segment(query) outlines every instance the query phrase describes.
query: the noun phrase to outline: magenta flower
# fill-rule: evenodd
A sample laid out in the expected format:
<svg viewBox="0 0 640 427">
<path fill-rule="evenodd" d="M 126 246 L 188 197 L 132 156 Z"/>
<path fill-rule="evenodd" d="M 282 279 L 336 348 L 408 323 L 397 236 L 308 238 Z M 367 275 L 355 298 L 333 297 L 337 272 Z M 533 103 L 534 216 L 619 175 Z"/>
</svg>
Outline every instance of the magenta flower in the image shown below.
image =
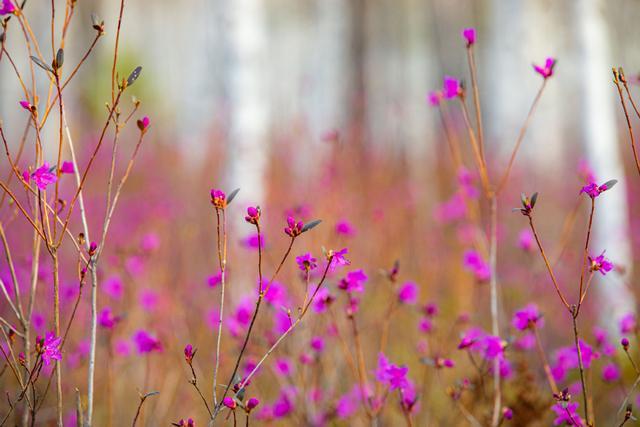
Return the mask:
<svg viewBox="0 0 640 427">
<path fill-rule="evenodd" d="M 0 16 L 10 14 L 14 12 L 16 8 L 15 7 L 11 1 L 12 0 L 2 0 L 2 4 L 0 6 Z"/>
<path fill-rule="evenodd" d="M 105 307 L 100 313 L 98 317 L 98 323 L 103 327 L 107 329 L 112 329 L 120 320 L 120 316 L 114 316 L 111 309 L 109 307 Z"/>
<path fill-rule="evenodd" d="M 245 237 L 241 242 L 243 246 L 249 249 L 255 250 L 259 248 L 264 248 L 266 239 L 264 233 L 261 233 L 259 236 L 256 232 Z"/>
<path fill-rule="evenodd" d="M 285 377 L 290 376 L 293 372 L 293 366 L 289 358 L 281 358 L 276 360 L 275 365 L 276 370 L 278 374 Z"/>
<path fill-rule="evenodd" d="M 418 292 L 418 288 L 415 282 L 408 281 L 401 286 L 398 291 L 398 298 L 401 303 L 411 305 L 417 303 Z"/>
<path fill-rule="evenodd" d="M 195 422 L 192 418 L 188 418 L 186 421 L 183 419 L 180 420 L 177 425 L 179 426 L 177 427 L 195 427 Z"/>
<path fill-rule="evenodd" d="M 485 282 L 489 280 L 491 276 L 489 265 L 483 260 L 479 253 L 474 250 L 468 250 L 464 255 L 464 259 L 463 263 L 464 267 L 474 273 L 477 280 L 481 282 Z"/>
<path fill-rule="evenodd" d="M 62 341 L 62 337 L 56 337 L 53 332 L 48 332 L 45 334 L 45 338 L 38 337 L 36 341 L 37 341 L 39 349 L 38 350 L 41 355 L 43 361 L 46 366 L 50 365 L 52 360 L 62 360 L 62 356 L 60 350 L 60 345 Z"/>
<path fill-rule="evenodd" d="M 154 336 L 143 330 L 139 330 L 134 334 L 133 339 L 138 348 L 138 352 L 141 354 L 150 353 L 154 351 L 160 352 L 163 348 L 161 342 L 156 338 Z"/>
<path fill-rule="evenodd" d="M 620 378 L 620 369 L 615 363 L 611 362 L 603 366 L 602 371 L 602 377 L 603 381 L 608 383 L 617 382 Z"/>
<path fill-rule="evenodd" d="M 408 371 L 408 367 L 403 365 L 399 366 L 390 363 L 384 354 L 380 352 L 378 362 L 378 368 L 376 372 L 376 377 L 378 381 L 389 385 L 391 390 L 400 389 L 408 388 L 408 381 L 407 377 Z"/>
<path fill-rule="evenodd" d="M 530 328 L 537 327 L 543 327 L 543 322 L 542 315 L 539 313 L 538 308 L 535 304 L 529 304 L 522 309 L 515 312 L 514 316 L 512 320 L 512 325 L 517 329 L 522 331 Z"/>
<path fill-rule="evenodd" d="M 303 232 L 304 224 L 302 221 L 295 222 L 297 221 L 291 216 L 288 216 L 287 219 L 287 227 L 284 228 L 285 235 L 286 234 L 291 237 L 295 237 L 299 235 Z"/>
<path fill-rule="evenodd" d="M 336 234 L 344 236 L 351 236 L 355 235 L 355 230 L 351 223 L 346 220 L 343 220 L 338 222 L 335 226 L 335 230 Z"/>
<path fill-rule="evenodd" d="M 195 352 L 192 345 L 191 344 L 187 344 L 184 349 L 184 354 L 185 360 L 190 366 L 192 363 L 194 355 L 195 357 Z"/>
<path fill-rule="evenodd" d="M 475 28 L 471 27 L 470 28 L 466 28 L 462 31 L 462 35 L 465 40 L 466 40 L 467 44 L 468 47 L 473 45 L 475 43 L 476 39 L 476 32 Z"/>
<path fill-rule="evenodd" d="M 148 116 L 145 116 L 140 119 L 137 120 L 137 125 L 140 131 L 145 132 L 148 128 L 150 124 L 150 120 Z"/>
<path fill-rule="evenodd" d="M 612 188 L 617 182 L 617 180 L 611 180 L 599 186 L 596 183 L 592 182 L 582 187 L 580 194 L 584 193 L 593 199 L 597 197 L 602 193 Z"/>
<path fill-rule="evenodd" d="M 577 402 L 567 402 L 566 407 L 563 407 L 564 403 L 558 403 L 552 406 L 552 410 L 556 413 L 556 417 L 552 423 L 556 426 L 565 424 L 571 426 L 581 427 L 584 424 L 577 412 L 578 404 Z"/>
<path fill-rule="evenodd" d="M 335 297 L 331 295 L 327 288 L 321 288 L 316 295 L 313 302 L 313 308 L 316 313 L 322 313 L 326 311 L 328 307 L 335 299 Z"/>
<path fill-rule="evenodd" d="M 28 111 L 32 111 L 33 107 L 31 103 L 25 100 L 23 100 L 19 102 L 19 103 L 22 108 Z M 1 15 L 2 15 L 1 11 L 0 14 Z"/>
<path fill-rule="evenodd" d="M 252 224 L 257 224 L 259 220 L 261 211 L 259 207 L 255 207 L 251 206 L 247 208 L 247 214 L 245 217 L 245 221 L 246 221 Z"/>
<path fill-rule="evenodd" d="M 60 173 L 67 174 L 72 174 L 76 171 L 75 170 L 73 162 L 68 161 L 64 161 L 61 166 L 60 171 Z"/>
<path fill-rule="evenodd" d="M 215 275 L 212 275 L 207 278 L 207 283 L 210 288 L 214 288 L 221 284 L 222 280 L 222 271 L 218 271 Z"/>
<path fill-rule="evenodd" d="M 306 253 L 306 254 L 296 257 L 296 261 L 300 269 L 305 272 L 315 269 L 317 266 L 317 260 L 310 253 Z"/>
<path fill-rule="evenodd" d="M 339 288 L 348 292 L 357 292 L 362 293 L 364 290 L 364 282 L 367 282 L 368 276 L 360 269 L 349 272 L 346 277 L 339 282 L 338 287 Z"/>
<path fill-rule="evenodd" d="M 44 191 L 48 185 L 56 182 L 57 177 L 52 171 L 48 163 L 44 162 L 42 166 L 41 166 L 31 173 L 30 178 L 33 179 L 36 185 L 40 190 Z"/>
<path fill-rule="evenodd" d="M 511 420 L 513 417 L 513 410 L 507 407 L 504 407 L 502 411 L 502 415 L 505 420 Z"/>
<path fill-rule="evenodd" d="M 225 208 L 227 203 L 226 199 L 226 195 L 222 190 L 216 189 L 211 189 L 210 192 L 211 202 L 214 206 L 215 207 L 219 209 L 223 209 Z"/>
<path fill-rule="evenodd" d="M 119 276 L 114 275 L 107 278 L 104 283 L 102 289 L 107 295 L 113 299 L 118 299 L 122 298 L 124 291 L 124 286 Z"/>
<path fill-rule="evenodd" d="M 546 79 L 552 76 L 556 62 L 555 58 L 549 57 L 548 57 L 545 62 L 544 66 L 533 65 L 534 70 L 539 74 L 545 79 Z"/>
<path fill-rule="evenodd" d="M 526 252 L 528 252 L 532 250 L 534 243 L 534 237 L 532 233 L 529 229 L 523 229 L 518 236 L 518 247 Z"/>
<path fill-rule="evenodd" d="M 258 406 L 260 402 L 257 398 L 253 397 L 247 401 L 246 407 L 249 412 Z"/>
<path fill-rule="evenodd" d="M 463 92 L 462 86 L 460 81 L 450 76 L 445 76 L 443 84 L 443 95 L 445 99 L 451 99 L 457 97 L 462 96 Z"/>
<path fill-rule="evenodd" d="M 234 410 L 237 406 L 237 404 L 235 400 L 231 397 L 225 397 L 223 400 L 223 405 L 230 409 Z"/>
<path fill-rule="evenodd" d="M 493 360 L 497 358 L 502 359 L 504 356 L 504 351 L 506 344 L 504 340 L 497 336 L 489 335 L 483 338 L 484 353 L 484 357 L 488 360 Z"/>
<path fill-rule="evenodd" d="M 325 346 L 325 344 L 324 339 L 320 336 L 316 336 L 311 339 L 311 344 L 310 342 L 311 347 L 315 352 L 320 353 L 324 350 Z"/>
<path fill-rule="evenodd" d="M 428 101 L 430 105 L 435 107 L 440 105 L 441 101 L 442 101 L 444 96 L 442 91 L 438 90 L 434 91 L 431 91 L 427 96 Z"/>
<path fill-rule="evenodd" d="M 589 270 L 592 272 L 597 271 L 604 276 L 609 272 L 613 270 L 614 266 L 612 262 L 604 257 L 604 252 L 598 256 L 593 259 L 590 255 L 588 258 L 590 263 Z"/>
<path fill-rule="evenodd" d="M 331 252 L 327 255 L 331 257 L 331 262 L 330 271 L 334 271 L 336 267 L 349 265 L 352 263 L 344 257 L 348 252 L 348 248 L 343 248 L 342 250 L 334 252 L 330 251 Z"/>
<path fill-rule="evenodd" d="M 634 313 L 628 313 L 621 318 L 619 322 L 620 333 L 623 334 L 635 333 L 637 329 L 637 324 L 636 317 Z"/>
</svg>

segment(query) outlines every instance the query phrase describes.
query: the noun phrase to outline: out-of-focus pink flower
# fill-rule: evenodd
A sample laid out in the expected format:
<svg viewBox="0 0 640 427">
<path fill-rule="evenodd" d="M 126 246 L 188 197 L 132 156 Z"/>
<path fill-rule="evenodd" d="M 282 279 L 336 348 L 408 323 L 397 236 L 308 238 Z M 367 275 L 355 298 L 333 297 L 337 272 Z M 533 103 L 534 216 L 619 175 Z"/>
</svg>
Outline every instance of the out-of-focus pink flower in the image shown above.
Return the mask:
<svg viewBox="0 0 640 427">
<path fill-rule="evenodd" d="M 489 265 L 483 260 L 479 253 L 474 250 L 467 250 L 464 255 L 464 267 L 473 272 L 477 280 L 481 282 L 485 282 L 489 280 L 491 276 Z"/>
<path fill-rule="evenodd" d="M 336 299 L 332 296 L 327 288 L 321 288 L 317 293 L 314 299 L 313 304 L 313 308 L 316 313 L 322 313 L 326 311 L 328 306 Z"/>
<path fill-rule="evenodd" d="M 355 230 L 351 223 L 346 220 L 342 220 L 335 224 L 335 230 L 336 234 L 344 236 L 351 236 L 355 235 Z"/>
<path fill-rule="evenodd" d="M 429 92 L 427 97 L 428 101 L 431 106 L 439 106 L 444 96 L 442 92 L 443 91 L 438 90 Z"/>
<path fill-rule="evenodd" d="M 465 40 L 466 40 L 467 44 L 467 46 L 471 46 L 475 43 L 476 39 L 476 32 L 475 28 L 471 27 L 470 28 L 466 28 L 462 31 L 462 35 Z"/>
<path fill-rule="evenodd" d="M 558 403 L 552 406 L 552 410 L 556 413 L 556 417 L 553 422 L 554 426 L 565 425 L 573 426 L 577 422 L 577 427 L 581 427 L 583 425 L 583 421 L 577 412 L 578 404 L 577 402 L 568 402 L 565 409 L 564 403 Z"/>
<path fill-rule="evenodd" d="M 107 329 L 112 329 L 120 320 L 120 316 L 114 316 L 112 311 L 110 307 L 105 307 L 100 313 L 98 317 L 98 323 L 103 327 Z"/>
<path fill-rule="evenodd" d="M 158 304 L 159 300 L 159 296 L 157 292 L 151 289 L 142 289 L 139 294 L 139 302 L 141 307 L 146 311 L 154 311 Z"/>
<path fill-rule="evenodd" d="M 15 7 L 11 0 L 2 0 L 2 2 L 0 6 L 0 15 L 6 15 L 14 12 L 16 8 Z"/>
<path fill-rule="evenodd" d="M 446 99 L 450 99 L 458 97 L 463 94 L 463 90 L 460 81 L 450 76 L 445 76 L 443 83 L 443 95 Z"/>
<path fill-rule="evenodd" d="M 603 381 L 611 383 L 612 382 L 617 382 L 620 378 L 620 370 L 618 366 L 614 362 L 610 362 L 602 367 L 602 377 Z"/>
<path fill-rule="evenodd" d="M 293 364 L 292 364 L 290 359 L 286 358 L 280 358 L 275 361 L 275 365 L 276 371 L 279 375 L 284 376 L 288 376 L 292 375 L 293 371 Z"/>
<path fill-rule="evenodd" d="M 417 302 L 418 292 L 418 285 L 414 282 L 408 281 L 401 286 L 398 291 L 398 298 L 401 303 L 406 304 L 414 304 Z"/>
<path fill-rule="evenodd" d="M 533 65 L 534 70 L 539 74 L 545 79 L 546 79 L 552 76 L 554 71 L 554 68 L 556 64 L 556 60 L 552 57 L 548 57 L 545 61 L 545 62 L 544 66 Z"/>
<path fill-rule="evenodd" d="M 217 273 L 208 277 L 207 282 L 208 286 L 212 288 L 214 288 L 221 284 L 222 280 L 222 271 L 218 271 Z"/>
<path fill-rule="evenodd" d="M 107 295 L 113 299 L 119 299 L 123 296 L 124 288 L 123 284 L 119 276 L 113 275 L 106 279 L 102 287 L 104 291 Z"/>
<path fill-rule="evenodd" d="M 522 229 L 518 236 L 518 247 L 523 250 L 527 252 L 531 251 L 533 247 L 534 241 L 534 237 L 532 233 L 529 229 Z"/>
<path fill-rule="evenodd" d="M 530 304 L 515 312 L 512 321 L 512 325 L 517 329 L 522 331 L 530 328 L 537 327 L 539 328 L 543 326 L 544 322 L 538 308 L 535 304 Z"/>
<path fill-rule="evenodd" d="M 140 246 L 142 250 L 146 252 L 150 252 L 154 251 L 158 249 L 160 245 L 160 239 L 158 235 L 154 232 L 150 232 L 145 234 L 142 238 Z"/>
<path fill-rule="evenodd" d="M 75 170 L 73 162 L 67 161 L 63 161 L 63 162 L 60 168 L 60 172 L 64 174 L 72 174 L 76 171 Z"/>
<path fill-rule="evenodd" d="M 621 318 L 619 322 L 620 333 L 623 334 L 635 333 L 637 329 L 637 325 L 636 316 L 634 313 L 628 313 Z"/>
<path fill-rule="evenodd" d="M 588 257 L 590 264 L 589 268 L 591 272 L 597 271 L 604 276 L 609 272 L 613 270 L 614 266 L 611 261 L 604 257 L 604 252 L 598 256 L 594 258 L 590 256 Z"/>
<path fill-rule="evenodd" d="M 43 191 L 46 190 L 47 186 L 57 181 L 57 177 L 51 170 L 51 168 L 47 162 L 44 162 L 42 166 L 41 166 L 31 173 L 30 177 L 35 183 L 38 188 Z"/>
<path fill-rule="evenodd" d="M 160 352 L 163 348 L 161 342 L 155 337 L 147 332 L 143 330 L 139 330 L 134 334 L 133 339 L 134 343 L 137 345 L 138 351 L 141 354 L 150 353 L 154 351 Z"/>
<path fill-rule="evenodd" d="M 323 338 L 320 336 L 316 336 L 312 338 L 310 343 L 311 347 L 315 352 L 320 353 L 324 350 L 325 346 L 325 342 Z"/>
<path fill-rule="evenodd" d="M 114 346 L 114 350 L 117 355 L 122 356 L 127 356 L 130 354 L 131 348 L 130 350 L 130 345 L 128 341 L 121 339 L 120 339 L 115 342 Z"/>
</svg>

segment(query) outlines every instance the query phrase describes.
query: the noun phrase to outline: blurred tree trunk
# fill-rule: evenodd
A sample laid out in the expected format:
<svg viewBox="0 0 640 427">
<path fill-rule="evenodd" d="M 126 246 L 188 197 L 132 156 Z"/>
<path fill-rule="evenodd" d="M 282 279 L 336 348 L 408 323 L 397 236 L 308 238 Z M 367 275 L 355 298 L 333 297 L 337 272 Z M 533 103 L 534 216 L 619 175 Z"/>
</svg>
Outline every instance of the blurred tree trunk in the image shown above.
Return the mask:
<svg viewBox="0 0 640 427">
<path fill-rule="evenodd" d="M 607 255 L 614 263 L 627 269 L 622 278 L 630 277 L 632 265 L 628 211 L 624 169 L 621 154 L 619 150 L 617 130 L 615 121 L 616 95 L 611 83 L 611 61 L 609 57 L 610 47 L 607 23 L 603 14 L 606 3 L 600 0 L 584 0 L 576 3 L 576 17 L 579 23 L 582 74 L 578 80 L 582 82 L 583 97 L 582 108 L 583 138 L 587 155 L 599 183 L 618 178 L 619 182 L 616 188 L 597 199 L 594 229 L 594 238 L 591 244 L 591 254 L 596 255 L 606 249 Z M 598 308 L 602 319 L 611 328 L 622 314 L 634 310 L 635 304 L 631 293 L 622 280 L 612 274 L 613 280 L 607 280 L 606 286 L 595 285 L 594 291 L 600 296 Z"/>
<path fill-rule="evenodd" d="M 265 81 L 265 71 L 268 42 L 264 12 L 264 3 L 260 0 L 236 0 L 228 2 L 231 23 L 229 38 L 230 49 L 229 86 L 230 129 L 227 165 L 226 189 L 242 188 L 237 198 L 243 209 L 247 204 L 259 204 L 265 199 L 265 187 L 264 182 L 269 142 L 267 138 L 269 112 Z"/>
</svg>

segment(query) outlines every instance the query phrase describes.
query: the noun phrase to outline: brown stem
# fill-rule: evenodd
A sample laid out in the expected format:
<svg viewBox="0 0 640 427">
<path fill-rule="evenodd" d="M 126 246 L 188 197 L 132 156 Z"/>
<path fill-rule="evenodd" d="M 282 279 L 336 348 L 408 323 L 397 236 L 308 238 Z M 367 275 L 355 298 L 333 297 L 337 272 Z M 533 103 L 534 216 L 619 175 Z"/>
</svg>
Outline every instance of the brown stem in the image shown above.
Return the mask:
<svg viewBox="0 0 640 427">
<path fill-rule="evenodd" d="M 537 327 L 534 326 L 533 328 L 535 336 L 537 349 L 542 362 L 546 377 L 551 389 L 554 394 L 557 394 L 559 390 L 555 381 L 551 373 L 551 370 L 545 353 L 541 343 L 541 339 Z"/>
<path fill-rule="evenodd" d="M 572 315 L 573 328 L 574 336 L 574 340 L 578 357 L 580 378 L 582 390 L 584 406 L 585 418 L 587 426 L 591 426 L 590 419 L 589 402 L 586 384 L 584 376 L 584 368 L 582 358 L 582 354 L 579 343 L 579 333 L 577 327 L 577 309 L 574 309 Z"/>
<path fill-rule="evenodd" d="M 630 137 L 631 143 L 632 152 L 634 157 L 635 165 L 639 175 L 640 175 L 640 160 L 637 153 L 634 136 L 631 123 L 626 105 L 620 84 L 620 79 L 625 74 L 619 74 L 619 72 L 623 72 L 621 68 L 618 70 L 613 69 L 614 83 L 617 88 L 627 125 Z"/>
</svg>

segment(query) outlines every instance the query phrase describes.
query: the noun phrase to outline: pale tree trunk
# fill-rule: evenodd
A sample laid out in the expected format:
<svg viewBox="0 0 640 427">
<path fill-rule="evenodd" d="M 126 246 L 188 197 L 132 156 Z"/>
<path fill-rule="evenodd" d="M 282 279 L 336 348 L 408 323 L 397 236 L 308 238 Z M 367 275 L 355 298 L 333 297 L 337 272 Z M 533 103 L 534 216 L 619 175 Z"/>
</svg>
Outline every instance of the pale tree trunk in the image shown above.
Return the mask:
<svg viewBox="0 0 640 427">
<path fill-rule="evenodd" d="M 236 0 L 228 2 L 231 25 L 229 37 L 231 60 L 229 70 L 229 102 L 231 125 L 229 140 L 227 167 L 226 188 L 241 188 L 237 201 L 243 208 L 250 204 L 259 204 L 265 199 L 264 182 L 268 151 L 268 126 L 269 112 L 265 84 L 265 67 L 267 63 L 267 45 L 264 10 L 265 4 L 262 0 Z"/>
<path fill-rule="evenodd" d="M 583 138 L 588 157 L 599 183 L 618 178 L 619 182 L 616 187 L 596 200 L 596 215 L 591 253 L 598 254 L 606 248 L 606 254 L 615 264 L 626 267 L 626 271 L 622 279 L 612 274 L 613 279 L 601 284 L 595 283 L 593 289 L 598 295 L 600 315 L 602 319 L 611 328 L 622 314 L 635 310 L 634 297 L 624 283 L 624 278 L 631 277 L 632 262 L 628 211 L 624 170 L 622 159 L 618 144 L 617 130 L 615 121 L 616 95 L 611 83 L 611 60 L 609 56 L 610 47 L 607 23 L 603 14 L 606 2 L 598 0 L 583 0 L 576 3 L 576 18 L 579 23 L 579 30 L 582 72 L 578 80 L 583 83 L 582 121 L 583 125 Z"/>
</svg>

